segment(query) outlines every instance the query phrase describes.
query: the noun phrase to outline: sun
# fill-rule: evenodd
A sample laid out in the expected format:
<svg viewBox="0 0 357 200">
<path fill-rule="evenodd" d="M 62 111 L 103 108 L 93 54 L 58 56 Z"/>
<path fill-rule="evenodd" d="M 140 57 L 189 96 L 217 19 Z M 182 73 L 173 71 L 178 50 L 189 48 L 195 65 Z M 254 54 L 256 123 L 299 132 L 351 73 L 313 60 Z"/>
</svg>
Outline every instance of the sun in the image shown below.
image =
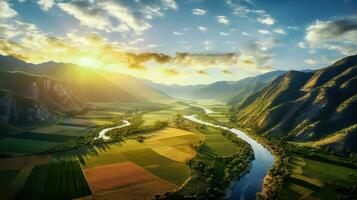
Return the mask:
<svg viewBox="0 0 357 200">
<path fill-rule="evenodd" d="M 100 60 L 92 57 L 85 56 L 83 57 L 79 57 L 74 60 L 74 64 L 75 63 L 79 65 L 91 67 L 96 68 L 100 67 L 101 65 L 102 64 Z"/>
</svg>

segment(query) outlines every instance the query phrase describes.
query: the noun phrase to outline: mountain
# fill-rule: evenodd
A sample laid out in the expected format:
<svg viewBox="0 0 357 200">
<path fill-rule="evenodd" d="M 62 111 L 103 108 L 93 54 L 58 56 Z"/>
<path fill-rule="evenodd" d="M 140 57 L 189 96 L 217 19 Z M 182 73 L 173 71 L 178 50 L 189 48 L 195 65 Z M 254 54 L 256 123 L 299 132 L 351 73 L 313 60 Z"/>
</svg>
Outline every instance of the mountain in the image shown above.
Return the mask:
<svg viewBox="0 0 357 200">
<path fill-rule="evenodd" d="M 357 110 L 357 56 L 355 55 L 340 60 L 332 65 L 322 69 L 310 72 L 306 72 L 290 71 L 277 78 L 266 86 L 261 90 L 247 97 L 243 102 L 235 104 L 232 110 L 234 114 L 234 120 L 243 127 L 249 127 L 259 134 L 267 136 L 283 137 L 288 140 L 303 141 L 312 141 L 334 148 L 339 145 L 339 151 L 346 151 L 349 145 L 345 145 L 342 149 L 340 144 L 336 145 L 336 141 L 343 141 L 347 144 L 346 138 L 356 138 L 357 131 L 356 126 L 357 120 L 356 116 Z"/>
<path fill-rule="evenodd" d="M 61 81 L 67 85 L 80 100 L 85 101 L 121 101 L 125 102 L 142 101 L 151 101 L 171 98 L 170 97 L 158 90 L 148 85 L 143 81 L 135 78 L 131 76 L 102 70 L 88 67 L 65 63 L 48 62 L 36 65 L 27 63 L 10 56 L 0 56 L 0 63 L 1 69 L 8 71 L 21 71 L 49 76 Z"/>
<path fill-rule="evenodd" d="M 10 91 L 5 91 L 7 90 L 0 89 L 0 123 L 19 123 L 38 122 L 51 121 L 55 119 L 58 115 L 58 113 L 52 111 L 43 103 L 33 98 L 26 97 L 20 96 Z"/>
<path fill-rule="evenodd" d="M 150 83 L 155 87 L 160 90 L 171 96 L 176 98 L 193 99 L 195 100 L 210 99 L 223 102 L 228 102 L 230 105 L 242 100 L 246 96 L 255 92 L 259 90 L 269 82 L 281 74 L 285 73 L 285 71 L 280 71 L 280 70 L 262 74 L 254 77 L 250 77 L 237 81 L 219 81 L 211 84 L 205 85 L 188 85 L 190 86 L 170 85 Z"/>
<path fill-rule="evenodd" d="M 1 104 L 0 111 L 0 122 L 11 123 L 33 122 L 40 121 L 49 121 L 54 119 L 61 114 L 79 112 L 87 106 L 79 101 L 67 87 L 61 82 L 52 78 L 44 76 L 33 75 L 22 72 L 12 72 L 0 71 L 0 85 L 1 93 L 0 100 Z"/>
<path fill-rule="evenodd" d="M 207 86 L 205 85 L 180 85 L 174 84 L 170 85 L 157 83 L 147 80 L 144 80 L 147 84 L 157 89 L 170 96 L 174 98 L 181 99 L 195 99 L 194 92 L 196 90 Z"/>
<path fill-rule="evenodd" d="M 0 70 L 7 71 L 22 71 L 30 73 L 36 73 L 36 65 L 29 63 L 23 61 L 11 56 L 4 56 L 0 55 Z"/>
</svg>

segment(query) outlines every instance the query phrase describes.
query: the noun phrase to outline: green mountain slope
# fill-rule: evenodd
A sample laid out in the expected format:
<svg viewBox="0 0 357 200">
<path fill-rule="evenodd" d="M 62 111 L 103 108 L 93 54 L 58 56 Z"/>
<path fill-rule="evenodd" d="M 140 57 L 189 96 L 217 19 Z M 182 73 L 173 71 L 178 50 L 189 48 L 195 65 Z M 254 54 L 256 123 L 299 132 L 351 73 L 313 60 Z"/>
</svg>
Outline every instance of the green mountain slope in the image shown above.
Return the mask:
<svg viewBox="0 0 357 200">
<path fill-rule="evenodd" d="M 289 140 L 306 141 L 318 141 L 349 128 L 356 134 L 356 129 L 352 127 L 357 123 L 356 113 L 357 109 L 357 56 L 351 56 L 343 59 L 328 67 L 311 72 L 304 72 L 290 71 L 274 80 L 260 91 L 249 96 L 242 102 L 235 105 L 233 109 L 234 115 L 234 120 L 244 127 L 250 127 L 258 133 L 270 136 L 274 136 L 283 137 Z M 344 137 L 356 137 L 345 133 Z"/>
</svg>

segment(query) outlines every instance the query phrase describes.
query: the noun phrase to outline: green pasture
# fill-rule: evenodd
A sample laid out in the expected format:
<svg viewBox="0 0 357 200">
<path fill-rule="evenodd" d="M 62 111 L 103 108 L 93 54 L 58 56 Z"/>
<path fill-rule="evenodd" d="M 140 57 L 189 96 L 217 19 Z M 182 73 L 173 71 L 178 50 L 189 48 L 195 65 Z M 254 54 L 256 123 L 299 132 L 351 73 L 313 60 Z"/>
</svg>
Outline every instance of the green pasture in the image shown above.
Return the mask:
<svg viewBox="0 0 357 200">
<path fill-rule="evenodd" d="M 43 141 L 28 139 L 14 138 L 7 137 L 0 139 L 0 152 L 4 152 L 23 153 L 36 153 L 41 152 L 51 147 L 58 145 L 59 144 L 55 142 Z"/>
</svg>

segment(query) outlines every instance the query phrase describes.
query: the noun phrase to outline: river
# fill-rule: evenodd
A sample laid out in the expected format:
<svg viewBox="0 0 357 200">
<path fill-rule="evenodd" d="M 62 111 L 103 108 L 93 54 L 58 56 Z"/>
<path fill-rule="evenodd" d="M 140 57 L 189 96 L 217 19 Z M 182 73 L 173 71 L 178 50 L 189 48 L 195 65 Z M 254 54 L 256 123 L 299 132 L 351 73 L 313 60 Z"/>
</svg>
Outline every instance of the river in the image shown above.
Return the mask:
<svg viewBox="0 0 357 200">
<path fill-rule="evenodd" d="M 243 200 L 251 200 L 256 199 L 256 193 L 262 191 L 262 186 L 264 178 L 268 171 L 274 164 L 274 157 L 272 153 L 262 145 L 246 134 L 238 129 L 226 127 L 203 121 L 196 118 L 196 115 L 185 115 L 183 117 L 194 122 L 218 128 L 224 129 L 230 131 L 235 134 L 240 138 L 250 144 L 253 150 L 255 159 L 252 162 L 251 169 L 239 179 L 233 182 L 231 191 L 227 199 L 236 200 L 236 199 Z M 213 111 L 206 108 L 201 107 L 205 112 L 207 114 L 213 113 Z"/>
<path fill-rule="evenodd" d="M 102 138 L 104 140 L 108 140 L 111 138 L 105 134 L 107 133 L 107 132 L 114 129 L 125 127 L 131 125 L 131 123 L 129 121 L 125 120 L 121 121 L 123 122 L 123 124 L 118 126 L 106 128 L 100 131 L 98 137 L 94 138 L 97 139 Z"/>
</svg>

